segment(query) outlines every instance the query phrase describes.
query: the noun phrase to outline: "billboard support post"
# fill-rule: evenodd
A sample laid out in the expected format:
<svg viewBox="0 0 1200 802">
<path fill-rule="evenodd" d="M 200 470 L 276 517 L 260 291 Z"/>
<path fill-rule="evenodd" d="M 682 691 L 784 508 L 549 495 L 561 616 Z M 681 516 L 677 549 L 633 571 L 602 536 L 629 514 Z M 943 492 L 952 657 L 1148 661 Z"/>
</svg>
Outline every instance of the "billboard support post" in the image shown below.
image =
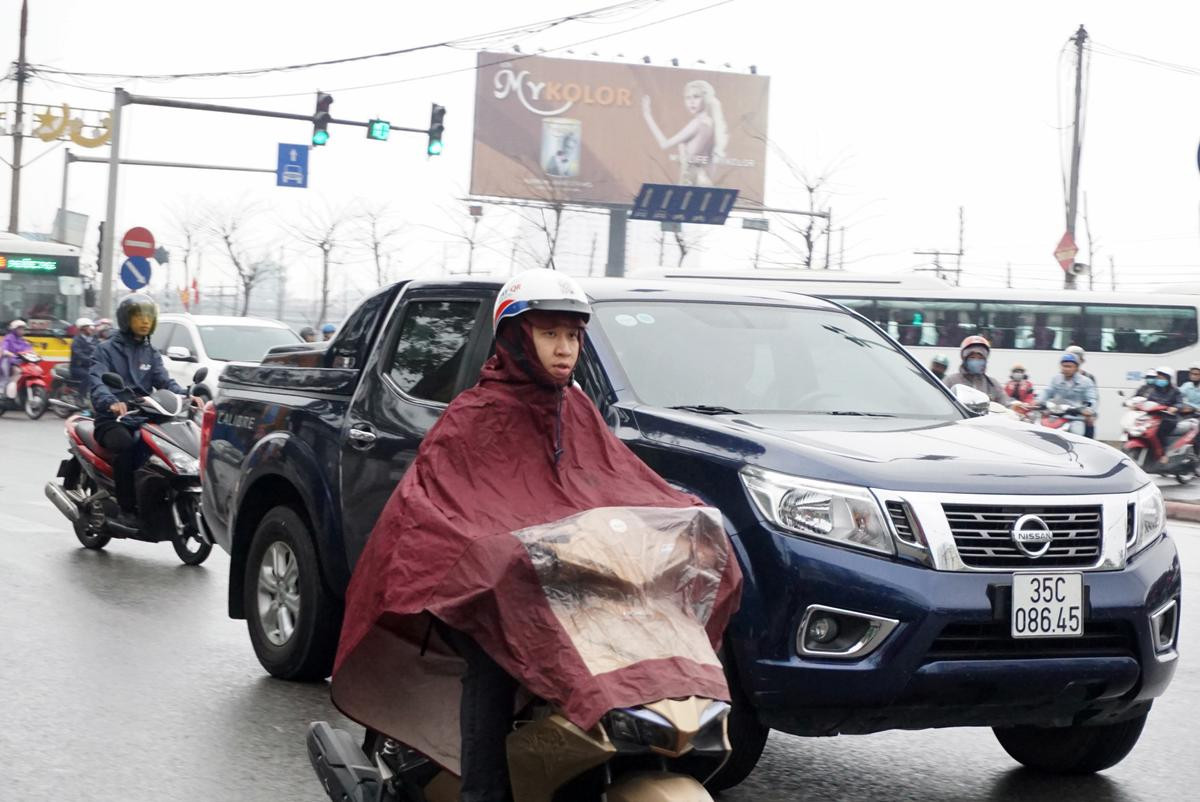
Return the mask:
<svg viewBox="0 0 1200 802">
<path fill-rule="evenodd" d="M 609 215 L 608 252 L 605 273 L 606 277 L 624 277 L 625 271 L 626 237 L 628 208 L 622 206 L 610 207 Z"/>
</svg>

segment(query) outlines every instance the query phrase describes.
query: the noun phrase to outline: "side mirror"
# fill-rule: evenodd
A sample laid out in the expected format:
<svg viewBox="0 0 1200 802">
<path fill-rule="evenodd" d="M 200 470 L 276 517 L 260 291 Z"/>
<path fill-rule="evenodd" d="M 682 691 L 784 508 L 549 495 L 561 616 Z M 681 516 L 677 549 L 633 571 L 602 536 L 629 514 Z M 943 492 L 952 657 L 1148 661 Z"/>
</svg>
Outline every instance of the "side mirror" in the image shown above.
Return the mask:
<svg viewBox="0 0 1200 802">
<path fill-rule="evenodd" d="M 166 356 L 172 360 L 181 361 L 195 361 L 195 358 L 188 347 L 182 346 L 172 346 L 166 349 Z"/>
<path fill-rule="evenodd" d="M 959 384 L 952 387 L 951 392 L 959 402 L 973 415 L 978 416 L 985 415 L 989 412 L 990 398 L 984 393 L 966 385 Z"/>
<path fill-rule="evenodd" d="M 212 394 L 211 390 L 207 385 L 200 383 L 195 383 L 191 389 L 191 395 L 204 399 L 206 401 L 212 401 Z"/>
<path fill-rule="evenodd" d="M 193 384 L 198 384 L 206 378 L 209 372 L 208 367 L 201 367 L 193 374 L 192 381 Z"/>
<path fill-rule="evenodd" d="M 121 376 L 112 372 L 105 372 L 101 378 L 103 383 L 110 388 L 116 390 L 125 390 L 125 384 Z"/>
</svg>

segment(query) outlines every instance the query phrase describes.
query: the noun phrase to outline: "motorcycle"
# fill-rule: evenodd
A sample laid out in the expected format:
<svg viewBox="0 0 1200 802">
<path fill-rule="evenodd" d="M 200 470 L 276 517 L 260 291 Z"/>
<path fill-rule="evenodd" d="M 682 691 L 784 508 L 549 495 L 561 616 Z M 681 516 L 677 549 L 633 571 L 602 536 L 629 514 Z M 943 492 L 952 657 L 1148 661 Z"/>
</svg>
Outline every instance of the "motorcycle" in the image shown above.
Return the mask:
<svg viewBox="0 0 1200 802">
<path fill-rule="evenodd" d="M 86 549 L 102 550 L 113 537 L 155 543 L 169 540 L 183 563 L 197 566 L 205 561 L 213 548 L 198 523 L 200 489 L 199 462 L 199 429 L 192 406 L 179 396 L 166 390 L 156 390 L 148 396 L 134 399 L 128 412 L 117 420 L 138 423 L 136 447 L 142 448 L 145 458 L 135 470 L 135 489 L 140 517 L 137 528 L 127 528 L 113 520 L 118 516 L 111 456 L 95 438 L 95 420 L 86 414 L 74 414 L 65 421 L 69 457 L 61 462 L 57 474 L 62 484 L 52 480 L 45 485 L 45 495 L 72 524 L 77 538 Z M 195 373 L 189 395 L 212 397 L 210 392 L 202 383 L 208 371 L 203 367 Z M 126 389 L 121 377 L 111 372 L 103 375 L 104 384 L 118 391 Z"/>
<path fill-rule="evenodd" d="M 31 350 L 16 355 L 13 360 L 16 365 L 17 376 L 9 376 L 8 385 L 0 395 L 0 416 L 9 410 L 23 410 L 30 419 L 37 420 L 44 414 L 49 405 L 49 401 L 44 374 L 40 364 L 43 359 Z"/>
<path fill-rule="evenodd" d="M 1195 441 L 1200 432 L 1200 420 L 1194 417 L 1180 418 L 1168 441 L 1161 444 L 1167 461 L 1164 465 L 1155 458 L 1152 442 L 1158 440 L 1158 431 L 1169 407 L 1138 396 L 1125 401 L 1125 406 L 1129 409 L 1122 421 L 1125 442 L 1122 449 L 1129 458 L 1147 473 L 1173 476 L 1181 484 L 1187 484 L 1195 477 L 1198 464 L 1194 448 Z"/>
<path fill-rule="evenodd" d="M 1029 406 L 1026 418 L 1029 422 L 1037 423 L 1045 427 L 1057 430 L 1063 429 L 1073 434 L 1082 435 L 1086 432 L 1086 422 L 1084 414 L 1085 407 L 1077 406 L 1061 402 L 1049 401 L 1043 401 Z"/>
<path fill-rule="evenodd" d="M 64 362 L 57 365 L 53 368 L 49 395 L 49 405 L 53 412 L 61 418 L 65 419 L 75 412 L 90 408 L 90 402 L 84 393 L 80 392 L 79 383 L 71 377 L 69 363 Z"/>
</svg>

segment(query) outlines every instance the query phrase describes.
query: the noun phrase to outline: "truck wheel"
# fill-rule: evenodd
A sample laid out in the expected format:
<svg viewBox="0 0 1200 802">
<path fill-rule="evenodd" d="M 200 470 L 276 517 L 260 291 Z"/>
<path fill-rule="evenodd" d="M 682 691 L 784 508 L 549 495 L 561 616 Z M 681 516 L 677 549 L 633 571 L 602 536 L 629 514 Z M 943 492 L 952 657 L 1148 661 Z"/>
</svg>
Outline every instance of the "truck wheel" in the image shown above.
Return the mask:
<svg viewBox="0 0 1200 802">
<path fill-rule="evenodd" d="M 711 791 L 721 791 L 734 787 L 747 779 L 756 766 L 764 749 L 770 730 L 760 722 L 752 705 L 738 686 L 731 681 L 730 686 L 732 706 L 727 721 L 728 735 L 732 750 L 728 760 L 716 774 L 704 784 Z"/>
<path fill-rule="evenodd" d="M 253 537 L 245 569 L 244 600 L 249 635 L 260 663 L 271 675 L 281 679 L 300 681 L 322 680 L 331 674 L 342 621 L 342 606 L 324 587 L 310 529 L 301 516 L 289 506 L 279 506 L 269 511 L 261 521 Z"/>
<path fill-rule="evenodd" d="M 1135 718 L 1107 725 L 1038 728 L 1031 727 L 994 728 L 994 734 L 1007 753 L 1018 762 L 1030 768 L 1054 774 L 1089 774 L 1110 768 L 1126 757 L 1136 744 L 1145 725 L 1149 711 Z"/>
</svg>

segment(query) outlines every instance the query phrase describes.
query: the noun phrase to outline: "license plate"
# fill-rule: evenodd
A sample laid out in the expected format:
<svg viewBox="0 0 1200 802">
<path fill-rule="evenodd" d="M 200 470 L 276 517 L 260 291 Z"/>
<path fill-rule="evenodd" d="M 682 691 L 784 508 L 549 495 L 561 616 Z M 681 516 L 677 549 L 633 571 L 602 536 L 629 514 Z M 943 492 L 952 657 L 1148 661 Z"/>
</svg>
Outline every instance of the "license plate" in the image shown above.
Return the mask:
<svg viewBox="0 0 1200 802">
<path fill-rule="evenodd" d="M 1083 576 L 1078 573 L 1059 573 L 1049 574 L 1027 573 L 1014 573 L 1013 577 L 1011 634 L 1013 638 L 1038 638 L 1083 636 Z"/>
</svg>

